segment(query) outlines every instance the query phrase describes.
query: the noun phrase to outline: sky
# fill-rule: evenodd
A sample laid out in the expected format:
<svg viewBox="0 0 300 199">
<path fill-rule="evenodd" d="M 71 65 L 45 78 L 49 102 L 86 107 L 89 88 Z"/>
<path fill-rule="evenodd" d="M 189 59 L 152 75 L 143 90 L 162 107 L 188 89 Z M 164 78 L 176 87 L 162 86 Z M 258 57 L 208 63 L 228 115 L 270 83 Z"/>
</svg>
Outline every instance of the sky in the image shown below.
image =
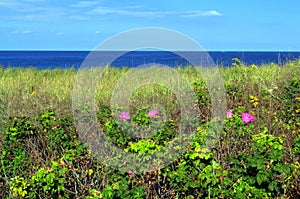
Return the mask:
<svg viewBox="0 0 300 199">
<path fill-rule="evenodd" d="M 165 28 L 180 32 L 193 39 L 206 50 L 211 51 L 300 51 L 300 17 L 299 10 L 300 0 L 253 0 L 249 1 L 227 0 L 222 1 L 216 0 L 191 0 L 187 1 L 179 0 L 91 0 L 84 1 L 68 0 L 0 0 L 0 50 L 92 50 L 105 40 L 121 32 L 138 28 L 151 27 Z"/>
</svg>

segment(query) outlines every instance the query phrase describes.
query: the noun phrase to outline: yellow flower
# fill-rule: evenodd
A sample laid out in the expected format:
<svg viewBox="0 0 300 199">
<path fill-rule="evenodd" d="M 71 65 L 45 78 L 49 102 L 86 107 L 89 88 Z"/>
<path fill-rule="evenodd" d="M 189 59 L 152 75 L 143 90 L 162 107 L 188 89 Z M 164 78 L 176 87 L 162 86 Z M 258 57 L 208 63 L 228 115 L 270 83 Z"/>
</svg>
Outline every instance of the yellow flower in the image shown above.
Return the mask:
<svg viewBox="0 0 300 199">
<path fill-rule="evenodd" d="M 33 92 L 29 95 L 33 97 L 35 95 L 35 91 L 31 91 Z"/>
<path fill-rule="evenodd" d="M 118 182 L 117 182 L 113 184 L 112 187 L 114 189 L 119 189 L 119 185 Z"/>
<path fill-rule="evenodd" d="M 250 103 L 252 103 L 255 108 L 259 103 L 259 100 L 257 96 L 250 95 Z"/>
<path fill-rule="evenodd" d="M 46 173 L 50 173 L 54 170 L 51 168 L 47 168 L 46 171 Z"/>
<path fill-rule="evenodd" d="M 59 164 L 62 165 L 64 165 L 65 164 L 63 158 L 60 158 L 59 160 Z"/>
<path fill-rule="evenodd" d="M 90 177 L 93 173 L 93 169 L 89 169 L 88 171 L 87 169 L 87 173 Z"/>
</svg>

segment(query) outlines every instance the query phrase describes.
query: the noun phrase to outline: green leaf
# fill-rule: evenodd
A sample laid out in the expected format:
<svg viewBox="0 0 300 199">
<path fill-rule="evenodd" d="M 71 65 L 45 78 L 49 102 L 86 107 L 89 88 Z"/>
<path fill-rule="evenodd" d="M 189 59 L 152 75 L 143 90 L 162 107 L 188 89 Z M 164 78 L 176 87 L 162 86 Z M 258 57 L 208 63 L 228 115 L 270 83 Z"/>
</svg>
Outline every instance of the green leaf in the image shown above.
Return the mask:
<svg viewBox="0 0 300 199">
<path fill-rule="evenodd" d="M 272 183 L 271 181 L 268 187 L 269 190 L 272 191 L 274 190 L 277 185 L 277 182 L 276 181 L 272 181 Z"/>
<path fill-rule="evenodd" d="M 212 184 L 214 185 L 218 183 L 219 182 L 219 178 L 212 178 Z"/>
<path fill-rule="evenodd" d="M 55 178 L 55 174 L 53 173 L 51 173 L 46 176 L 46 181 L 48 184 L 52 184 L 53 183 Z"/>
<path fill-rule="evenodd" d="M 227 186 L 233 183 L 231 179 L 227 177 L 226 176 L 222 182 L 225 186 Z"/>
<path fill-rule="evenodd" d="M 213 166 L 209 165 L 207 166 L 202 170 L 206 173 L 208 173 L 212 172 L 212 167 Z"/>
<path fill-rule="evenodd" d="M 264 174 L 258 173 L 256 177 L 257 183 L 260 185 L 264 182 L 268 180 L 266 176 Z"/>
<path fill-rule="evenodd" d="M 52 164 L 52 168 L 55 169 L 55 168 L 59 167 L 59 163 L 55 161 L 53 161 Z"/>
<path fill-rule="evenodd" d="M 62 168 L 61 170 L 60 168 L 58 174 L 61 176 L 65 174 L 68 170 L 67 168 Z"/>
<path fill-rule="evenodd" d="M 63 184 L 65 182 L 65 178 L 59 178 L 58 180 L 59 184 Z"/>
<path fill-rule="evenodd" d="M 49 191 L 50 190 L 50 186 L 48 185 L 46 185 L 42 188 L 46 191 Z"/>
<path fill-rule="evenodd" d="M 278 172 L 281 173 L 283 172 L 283 166 L 285 165 L 281 164 L 276 164 L 273 168 L 273 170 Z"/>
<path fill-rule="evenodd" d="M 289 173 L 290 175 L 290 169 L 288 165 L 284 165 L 282 168 L 283 172 L 288 175 Z"/>
<path fill-rule="evenodd" d="M 64 189 L 64 186 L 58 186 L 57 190 L 60 191 L 64 191 L 65 187 Z"/>
</svg>

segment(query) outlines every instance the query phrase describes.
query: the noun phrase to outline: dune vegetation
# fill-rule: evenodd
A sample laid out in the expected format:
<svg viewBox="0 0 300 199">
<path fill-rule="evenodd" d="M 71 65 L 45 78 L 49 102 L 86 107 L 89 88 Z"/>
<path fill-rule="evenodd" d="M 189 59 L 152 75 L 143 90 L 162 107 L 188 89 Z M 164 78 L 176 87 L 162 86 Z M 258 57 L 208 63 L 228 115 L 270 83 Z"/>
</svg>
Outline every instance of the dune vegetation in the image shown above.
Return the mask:
<svg viewBox="0 0 300 199">
<path fill-rule="evenodd" d="M 79 72 L 75 69 L 38 70 L 33 68 L 0 68 L 0 139 L 1 159 L 0 182 L 0 198 L 84 198 L 88 199 L 109 198 L 281 198 L 300 198 L 300 60 L 292 61 L 280 66 L 272 64 L 246 66 L 235 58 L 231 66 L 214 69 L 201 69 L 201 74 L 193 67 L 178 67 L 174 69 L 190 86 L 193 92 L 193 109 L 197 115 L 181 123 L 182 112 L 180 100 L 168 87 L 156 83 L 142 84 L 138 78 L 135 84 L 140 85 L 130 96 L 128 100 L 129 107 L 127 111 L 110 105 L 112 97 L 119 82 L 132 69 L 106 67 L 97 85 L 94 93 L 95 105 L 82 102 L 82 107 L 72 106 L 74 87 Z M 102 131 L 107 139 L 124 153 L 134 154 L 139 162 L 124 162 L 124 169 L 118 169 L 109 164 L 112 160 L 106 162 L 94 155 L 95 149 L 83 142 L 75 124 L 74 113 L 91 114 L 95 111 L 98 126 Z M 151 165 L 149 170 L 137 170 L 157 153 L 157 157 L 166 157 L 173 153 L 160 153 L 176 136 L 182 125 L 188 129 L 192 138 L 186 145 L 185 140 L 178 140 L 176 149 L 183 152 L 174 158 L 170 157 L 173 161 L 163 166 Z M 208 88 L 206 80 L 214 77 L 212 70 L 218 71 L 225 93 L 224 101 L 218 102 L 225 107 L 222 118 L 214 118 L 213 112 L 213 92 L 218 92 L 221 88 Z M 143 133 L 147 128 L 149 135 L 143 137 L 135 136 Z M 91 105 L 98 109 L 92 111 Z M 182 92 L 188 92 L 185 86 Z M 119 158 L 118 154 L 112 156 Z"/>
</svg>

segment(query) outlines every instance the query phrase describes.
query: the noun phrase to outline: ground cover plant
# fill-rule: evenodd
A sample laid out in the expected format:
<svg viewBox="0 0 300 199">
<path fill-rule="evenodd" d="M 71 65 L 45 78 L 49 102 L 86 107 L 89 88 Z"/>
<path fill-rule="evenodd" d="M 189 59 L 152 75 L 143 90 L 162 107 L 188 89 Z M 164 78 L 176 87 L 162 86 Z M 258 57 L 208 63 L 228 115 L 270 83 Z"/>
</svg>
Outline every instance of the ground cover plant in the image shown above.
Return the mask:
<svg viewBox="0 0 300 199">
<path fill-rule="evenodd" d="M 18 68 L 0 68 L 0 117 L 0 151 L 1 162 L 0 179 L 0 198 L 83 198 L 87 199 L 110 198 L 283 198 L 299 198 L 300 194 L 300 70 L 300 59 L 281 66 L 274 64 L 244 66 L 238 59 L 234 59 L 231 68 L 218 68 L 226 91 L 226 102 L 227 108 L 222 130 L 212 148 L 205 147 L 206 138 L 216 134 L 210 127 L 215 124 L 211 114 L 211 99 L 205 82 L 193 67 L 179 67 L 175 69 L 191 84 L 195 94 L 195 107 L 199 108 L 198 121 L 193 140 L 181 156 L 165 167 L 141 173 L 135 172 L 134 168 L 124 172 L 107 166 L 93 155 L 88 146 L 81 142 L 72 117 L 72 91 L 76 75 L 76 69 L 41 70 Z M 110 106 L 110 99 L 117 81 L 131 69 L 107 67 L 95 94 L 97 106 L 97 119 L 106 137 L 123 151 L 135 153 L 142 160 L 147 160 L 151 154 L 165 146 L 174 138 L 180 118 L 180 106 L 176 97 L 169 89 L 157 84 L 151 84 L 140 87 L 129 98 L 129 111 L 117 113 Z M 152 123 L 152 134 L 143 139 L 130 136 L 147 128 Z M 136 124 L 131 128 L 130 123 Z"/>
</svg>

